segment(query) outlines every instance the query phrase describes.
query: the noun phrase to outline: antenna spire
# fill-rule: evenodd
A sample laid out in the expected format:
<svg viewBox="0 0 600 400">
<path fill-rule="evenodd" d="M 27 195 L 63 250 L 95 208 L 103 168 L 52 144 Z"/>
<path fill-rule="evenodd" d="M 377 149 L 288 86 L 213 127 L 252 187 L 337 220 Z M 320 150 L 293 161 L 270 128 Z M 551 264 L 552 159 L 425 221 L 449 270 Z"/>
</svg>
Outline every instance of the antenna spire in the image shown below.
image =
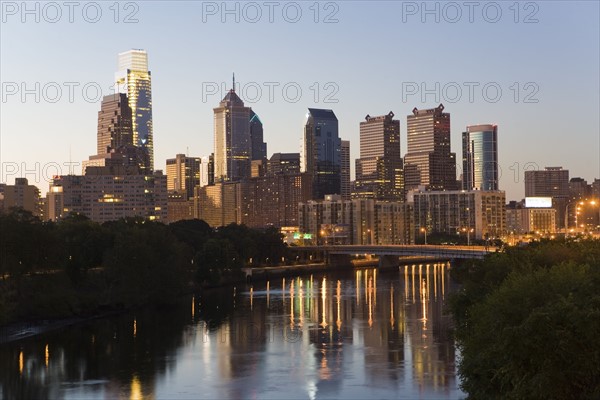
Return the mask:
<svg viewBox="0 0 600 400">
<path fill-rule="evenodd" d="M 235 73 L 233 73 L 233 82 L 232 91 L 236 92 L 235 91 Z"/>
</svg>

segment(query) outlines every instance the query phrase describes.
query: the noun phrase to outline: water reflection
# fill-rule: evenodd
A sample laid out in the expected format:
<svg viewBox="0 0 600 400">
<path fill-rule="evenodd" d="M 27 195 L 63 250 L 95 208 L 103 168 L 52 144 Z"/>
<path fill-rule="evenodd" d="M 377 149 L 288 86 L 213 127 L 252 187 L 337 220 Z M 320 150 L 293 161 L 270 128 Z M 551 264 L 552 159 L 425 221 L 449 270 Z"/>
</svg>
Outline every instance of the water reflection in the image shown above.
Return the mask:
<svg viewBox="0 0 600 400">
<path fill-rule="evenodd" d="M 235 287 L 212 290 L 185 300 L 178 307 L 139 311 L 134 314 L 101 320 L 0 348 L 0 398 L 236 398 L 461 398 L 455 375 L 455 347 L 449 332 L 449 317 L 443 314 L 443 300 L 450 289 L 448 275 L 449 263 L 402 265 L 397 272 L 381 272 L 371 269 L 278 279 L 245 287 Z"/>
</svg>

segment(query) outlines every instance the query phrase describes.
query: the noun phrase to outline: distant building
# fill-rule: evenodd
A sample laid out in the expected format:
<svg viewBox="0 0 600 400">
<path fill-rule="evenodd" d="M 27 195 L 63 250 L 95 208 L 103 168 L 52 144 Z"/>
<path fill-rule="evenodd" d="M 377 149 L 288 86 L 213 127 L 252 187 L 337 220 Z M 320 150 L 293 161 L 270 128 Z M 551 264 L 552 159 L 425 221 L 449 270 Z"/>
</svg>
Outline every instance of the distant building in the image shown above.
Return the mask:
<svg viewBox="0 0 600 400">
<path fill-rule="evenodd" d="M 236 181 L 250 177 L 251 170 L 252 146 L 250 130 L 252 126 L 250 122 L 252 111 L 250 107 L 245 107 L 243 102 L 236 93 L 235 82 L 233 87 L 214 110 L 214 176 L 215 182 L 228 181 Z M 253 126 L 256 131 L 260 120 L 255 120 Z M 262 124 L 260 124 L 260 132 L 262 135 Z"/>
<path fill-rule="evenodd" d="M 579 177 L 575 177 L 570 179 L 569 184 L 570 199 L 584 199 L 588 197 L 592 194 L 592 189 L 585 179 Z"/>
<path fill-rule="evenodd" d="M 497 125 L 488 124 L 486 125 L 477 125 L 467 126 L 466 131 L 462 135 L 463 162 L 462 185 L 462 190 L 499 190 L 498 152 L 497 129 Z"/>
<path fill-rule="evenodd" d="M 143 169 L 150 175 L 154 169 L 154 162 L 152 101 L 151 73 L 148 69 L 148 56 L 145 50 L 134 49 L 118 54 L 118 72 L 115 73 L 115 79 L 119 92 L 127 95 L 127 100 L 132 113 L 132 139 L 133 145 L 143 150 L 146 156 L 142 159 L 145 164 L 139 166 Z"/>
<path fill-rule="evenodd" d="M 8 211 L 14 207 L 21 208 L 30 212 L 36 216 L 40 216 L 42 212 L 40 200 L 40 191 L 35 185 L 29 185 L 27 178 L 16 178 L 14 185 L 3 185 L 3 197 L 2 206 L 4 211 Z"/>
<path fill-rule="evenodd" d="M 187 197 L 184 193 L 178 192 L 169 192 L 167 198 L 167 222 L 171 223 L 183 220 L 194 219 L 193 206 L 193 198 L 189 199 Z"/>
<path fill-rule="evenodd" d="M 98 113 L 97 146 L 97 155 L 106 154 L 121 148 L 122 146 L 133 145 L 132 111 L 126 95 L 123 92 L 103 97 L 101 105 L 101 109 Z"/>
<path fill-rule="evenodd" d="M 414 232 L 411 207 L 405 203 L 399 202 L 379 201 L 372 199 L 361 199 L 345 200 L 339 195 L 328 195 L 321 201 L 310 200 L 299 205 L 299 229 L 302 234 L 310 234 L 313 238 L 314 244 L 409 244 L 414 243 Z"/>
<path fill-rule="evenodd" d="M 407 117 L 407 153 L 404 159 L 405 189 L 410 190 L 424 185 L 428 190 L 456 190 L 456 155 L 450 151 L 450 113 L 444 113 L 444 107 L 441 103 L 437 108 L 423 110 L 413 109 L 413 114 Z"/>
<path fill-rule="evenodd" d="M 126 217 L 142 217 L 150 220 L 167 221 L 167 180 L 160 170 L 151 175 L 110 175 L 104 174 L 102 168 L 88 168 L 87 174 L 83 176 L 68 175 L 56 177 L 52 182 L 46 199 L 48 211 L 48 220 L 58 220 L 72 213 L 81 214 L 99 223 L 116 220 Z"/>
<path fill-rule="evenodd" d="M 552 208 L 525 208 L 522 203 L 510 202 L 506 207 L 506 232 L 513 234 L 540 233 L 554 233 L 556 230 L 556 210 Z"/>
<path fill-rule="evenodd" d="M 191 199 L 194 195 L 194 188 L 200 185 L 201 181 L 200 173 L 201 159 L 198 157 L 190 157 L 183 154 L 177 154 L 175 158 L 166 160 L 167 188 L 168 192 L 176 192 L 185 194 L 186 199 Z"/>
<path fill-rule="evenodd" d="M 238 224 L 242 224 L 242 187 L 240 182 L 219 182 L 212 185 L 195 188 L 193 211 L 194 218 L 203 220 L 212 227 L 219 227 L 228 225 L 233 223 Z"/>
<path fill-rule="evenodd" d="M 395 115 L 391 112 L 386 115 L 376 117 L 366 116 L 365 121 L 360 123 L 360 158 L 356 160 L 356 179 L 353 194 L 354 198 L 372 198 L 381 200 L 404 201 L 404 176 L 400 145 L 400 121 L 393 119 Z"/>
<path fill-rule="evenodd" d="M 350 177 L 350 140 L 341 140 L 341 151 L 340 170 L 340 174 L 341 184 L 340 193 L 343 199 L 349 200 L 351 196 Z"/>
<path fill-rule="evenodd" d="M 565 228 L 565 214 L 567 211 L 570 213 L 575 211 L 567 209 L 570 202 L 569 177 L 569 171 L 559 167 L 547 167 L 543 170 L 539 170 L 525 171 L 524 177 L 525 185 L 525 197 L 552 197 L 552 206 L 556 211 L 557 228 Z"/>
<path fill-rule="evenodd" d="M 259 117 L 254 111 L 250 110 L 250 119 L 249 123 L 250 127 L 251 155 L 251 160 L 264 160 L 267 156 L 267 144 L 263 140 L 263 125 Z"/>
<path fill-rule="evenodd" d="M 429 233 L 462 234 L 462 232 L 472 232 L 471 238 L 477 239 L 494 238 L 500 237 L 505 231 L 505 193 L 501 191 L 436 191 L 416 190 L 409 193 L 408 199 L 414 206 L 415 235 L 422 235 L 421 229 L 425 229 Z"/>
<path fill-rule="evenodd" d="M 318 109 L 309 108 L 304 129 L 304 135 L 302 144 L 301 161 L 301 171 L 310 174 L 313 178 L 313 199 L 321 199 L 328 194 L 341 194 L 341 142 L 338 131 L 338 119 L 332 110 Z"/>
<path fill-rule="evenodd" d="M 200 186 L 214 185 L 214 154 L 209 155 L 211 156 L 201 158 L 200 171 Z"/>
<path fill-rule="evenodd" d="M 271 176 L 274 175 L 293 175 L 300 174 L 300 153 L 274 153 L 268 161 L 267 164 L 267 175 Z"/>
</svg>

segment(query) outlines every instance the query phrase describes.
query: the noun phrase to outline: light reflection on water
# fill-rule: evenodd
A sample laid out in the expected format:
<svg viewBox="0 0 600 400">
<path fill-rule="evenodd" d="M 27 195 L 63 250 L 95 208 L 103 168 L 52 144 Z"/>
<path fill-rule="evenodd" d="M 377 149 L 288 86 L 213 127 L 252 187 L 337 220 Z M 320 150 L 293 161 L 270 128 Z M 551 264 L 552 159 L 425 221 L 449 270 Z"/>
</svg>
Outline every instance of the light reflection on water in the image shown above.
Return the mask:
<svg viewBox="0 0 600 400">
<path fill-rule="evenodd" d="M 444 301 L 450 288 L 449 263 L 405 265 L 392 273 L 369 269 L 273 279 L 267 282 L 241 287 L 216 289 L 189 298 L 176 307 L 148 310 L 97 321 L 0 347 L 0 393 L 6 398 L 211 398 L 287 398 L 412 398 L 451 399 L 462 398 L 455 373 L 455 347 L 450 332 L 450 317 L 443 313 Z"/>
</svg>

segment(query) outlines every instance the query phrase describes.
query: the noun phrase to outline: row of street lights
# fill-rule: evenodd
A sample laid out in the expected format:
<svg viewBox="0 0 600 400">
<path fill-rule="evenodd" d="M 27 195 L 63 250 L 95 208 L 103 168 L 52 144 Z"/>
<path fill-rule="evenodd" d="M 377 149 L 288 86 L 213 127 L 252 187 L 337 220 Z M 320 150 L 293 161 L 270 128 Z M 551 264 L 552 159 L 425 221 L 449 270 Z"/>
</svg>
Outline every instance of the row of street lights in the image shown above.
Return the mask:
<svg viewBox="0 0 600 400">
<path fill-rule="evenodd" d="M 474 232 L 474 229 L 472 228 L 467 228 L 463 227 L 461 230 L 463 231 L 461 232 L 466 232 L 467 236 L 467 245 L 470 246 L 470 233 Z M 420 230 L 420 232 L 424 233 L 424 244 L 427 245 L 427 228 L 423 227 L 421 227 Z"/>
<path fill-rule="evenodd" d="M 568 202 L 565 208 L 565 233 L 569 231 L 569 226 L 568 222 L 569 220 L 569 216 L 568 211 L 570 206 L 574 204 L 577 205 L 575 215 L 575 232 L 579 227 L 579 222 L 578 217 L 584 206 L 589 204 L 590 205 L 595 206 L 600 203 L 595 200 L 586 200 L 584 201 L 578 201 L 574 202 L 572 201 Z M 586 224 L 582 224 L 581 227 L 584 228 Z"/>
</svg>

